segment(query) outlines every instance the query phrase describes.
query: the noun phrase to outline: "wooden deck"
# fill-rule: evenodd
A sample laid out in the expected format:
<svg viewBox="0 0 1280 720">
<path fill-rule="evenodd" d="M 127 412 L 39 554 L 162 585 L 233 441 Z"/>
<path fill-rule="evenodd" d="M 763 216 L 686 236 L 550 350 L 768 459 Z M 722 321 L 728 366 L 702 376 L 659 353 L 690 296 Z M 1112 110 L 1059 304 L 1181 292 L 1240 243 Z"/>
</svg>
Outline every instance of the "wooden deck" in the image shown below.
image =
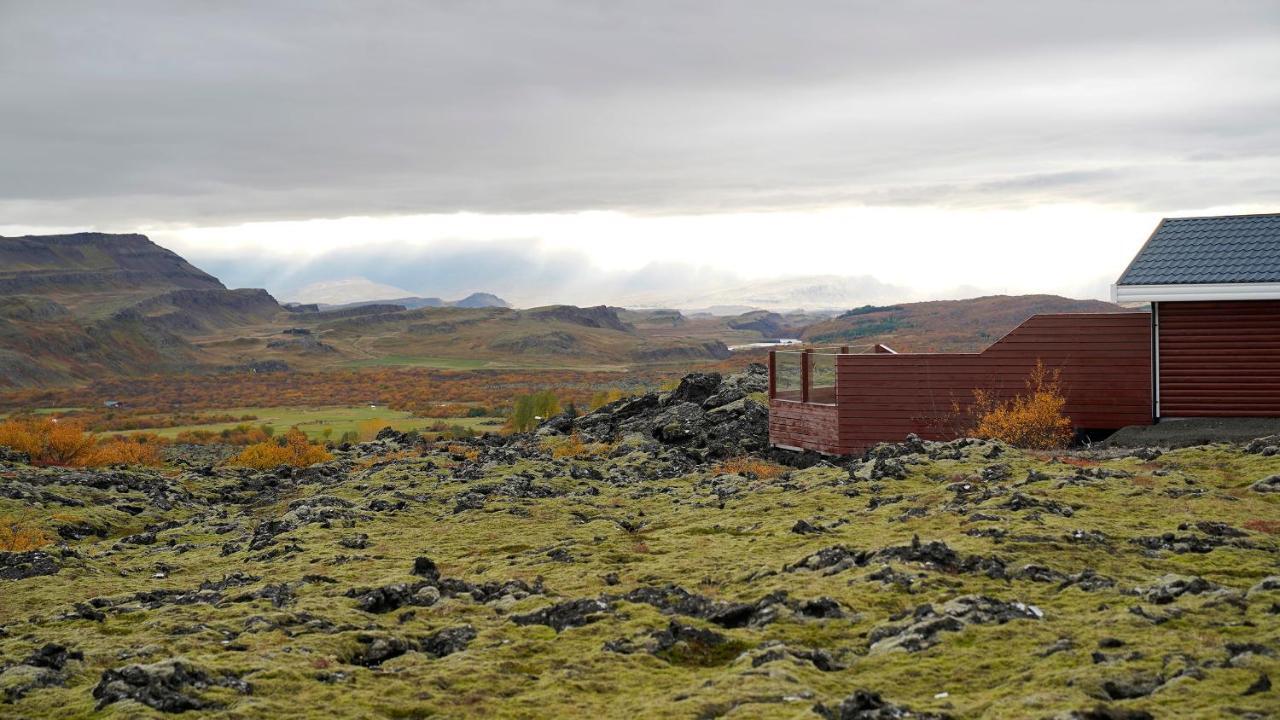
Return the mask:
<svg viewBox="0 0 1280 720">
<path fill-rule="evenodd" d="M 1025 390 L 1025 381 L 1039 359 L 1048 369 L 1060 369 L 1068 416 L 1077 428 L 1100 429 L 1152 423 L 1150 314 L 1142 313 L 1036 315 L 980 353 L 932 354 L 835 354 L 835 387 L 811 390 L 805 403 L 803 390 L 770 391 L 770 434 L 773 445 L 809 449 L 832 454 L 858 453 L 880 441 L 900 441 L 911 432 L 929 439 L 951 439 L 960 431 L 955 409 L 971 403 L 974 389 L 985 389 L 1006 400 Z"/>
</svg>

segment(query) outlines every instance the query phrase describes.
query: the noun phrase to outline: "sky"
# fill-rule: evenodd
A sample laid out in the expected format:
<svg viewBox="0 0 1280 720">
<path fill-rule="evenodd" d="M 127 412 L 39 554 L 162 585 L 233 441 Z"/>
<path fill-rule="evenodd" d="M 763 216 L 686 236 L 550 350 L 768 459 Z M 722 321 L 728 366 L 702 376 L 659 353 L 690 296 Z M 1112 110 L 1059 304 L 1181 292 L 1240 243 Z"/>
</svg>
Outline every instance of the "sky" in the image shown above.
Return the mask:
<svg viewBox="0 0 1280 720">
<path fill-rule="evenodd" d="M 750 296 L 762 284 L 790 283 L 788 292 L 754 294 L 803 302 L 808 286 L 838 287 L 833 304 L 1034 291 L 1100 298 L 1162 216 L 1280 211 L 1280 3 L 1231 1 L 1025 2 L 704 1 L 173 2 L 0 2 L 0 235 L 69 231 L 143 232 L 233 286 L 265 287 L 282 299 L 301 299 L 317 284 L 359 277 L 419 295 L 452 298 L 483 289 L 518 303 L 692 304 Z"/>
</svg>

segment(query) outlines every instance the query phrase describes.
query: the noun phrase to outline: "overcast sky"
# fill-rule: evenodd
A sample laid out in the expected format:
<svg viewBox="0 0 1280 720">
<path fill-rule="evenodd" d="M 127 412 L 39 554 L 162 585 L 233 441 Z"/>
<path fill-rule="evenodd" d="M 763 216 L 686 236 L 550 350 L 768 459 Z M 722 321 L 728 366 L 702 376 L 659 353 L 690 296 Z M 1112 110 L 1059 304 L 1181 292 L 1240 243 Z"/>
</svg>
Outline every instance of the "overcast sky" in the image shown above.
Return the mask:
<svg viewBox="0 0 1280 720">
<path fill-rule="evenodd" d="M 265 286 L 286 300 L 308 283 L 357 275 L 429 296 L 491 290 L 520 302 L 599 302 L 666 292 L 696 282 L 723 284 L 809 274 L 869 276 L 914 297 L 949 294 L 956 288 L 996 292 L 1048 291 L 1100 297 L 1162 215 L 1280 209 L 1280 2 L 1038 2 L 786 1 L 498 2 L 80 2 L 0 0 L 0 234 L 80 229 L 145 232 L 234 285 Z"/>
</svg>

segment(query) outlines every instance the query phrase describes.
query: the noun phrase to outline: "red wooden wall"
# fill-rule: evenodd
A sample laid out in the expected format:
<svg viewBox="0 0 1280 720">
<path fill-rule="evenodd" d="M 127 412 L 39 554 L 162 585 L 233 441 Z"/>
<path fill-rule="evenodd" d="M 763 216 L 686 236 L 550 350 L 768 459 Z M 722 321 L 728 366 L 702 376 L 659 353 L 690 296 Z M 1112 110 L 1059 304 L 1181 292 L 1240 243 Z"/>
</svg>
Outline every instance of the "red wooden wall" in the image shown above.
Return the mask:
<svg viewBox="0 0 1280 720">
<path fill-rule="evenodd" d="M 984 388 L 1005 399 L 1025 390 L 1025 380 L 1039 359 L 1050 369 L 1060 369 L 1067 411 L 1077 428 L 1101 429 L 1152 423 L 1150 314 L 1142 313 L 1038 315 L 1031 318 L 981 353 L 931 354 L 871 354 L 841 355 L 836 358 L 836 405 L 828 406 L 807 405 L 780 399 L 771 400 L 771 439 L 776 444 L 842 454 L 857 453 L 880 441 L 900 441 L 910 432 L 929 439 L 949 439 L 957 435 L 955 405 L 971 403 L 974 388 Z"/>
<path fill-rule="evenodd" d="M 1164 417 L 1202 417 L 1249 416 L 1280 417 L 1280 301 L 1194 302 L 1162 302 L 1158 304 L 1159 325 L 1160 415 Z"/>
</svg>

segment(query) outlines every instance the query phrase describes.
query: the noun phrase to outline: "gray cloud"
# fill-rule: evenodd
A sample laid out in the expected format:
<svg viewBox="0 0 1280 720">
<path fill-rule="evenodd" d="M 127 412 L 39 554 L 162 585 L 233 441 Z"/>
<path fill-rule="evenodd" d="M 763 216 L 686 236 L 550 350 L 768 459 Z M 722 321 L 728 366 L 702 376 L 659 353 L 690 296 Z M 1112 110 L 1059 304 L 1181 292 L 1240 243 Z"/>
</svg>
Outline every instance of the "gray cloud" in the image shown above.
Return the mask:
<svg viewBox="0 0 1280 720">
<path fill-rule="evenodd" d="M 1280 6 L 1273 2 L 967 2 L 731 1 L 713 2 L 227 2 L 0 2 L 0 222 L 126 229 L 148 222 L 223 224 L 250 220 L 389 213 L 561 211 L 606 208 L 652 213 L 843 204 L 1021 205 L 1047 201 L 1108 202 L 1149 210 L 1280 201 Z"/>
</svg>

